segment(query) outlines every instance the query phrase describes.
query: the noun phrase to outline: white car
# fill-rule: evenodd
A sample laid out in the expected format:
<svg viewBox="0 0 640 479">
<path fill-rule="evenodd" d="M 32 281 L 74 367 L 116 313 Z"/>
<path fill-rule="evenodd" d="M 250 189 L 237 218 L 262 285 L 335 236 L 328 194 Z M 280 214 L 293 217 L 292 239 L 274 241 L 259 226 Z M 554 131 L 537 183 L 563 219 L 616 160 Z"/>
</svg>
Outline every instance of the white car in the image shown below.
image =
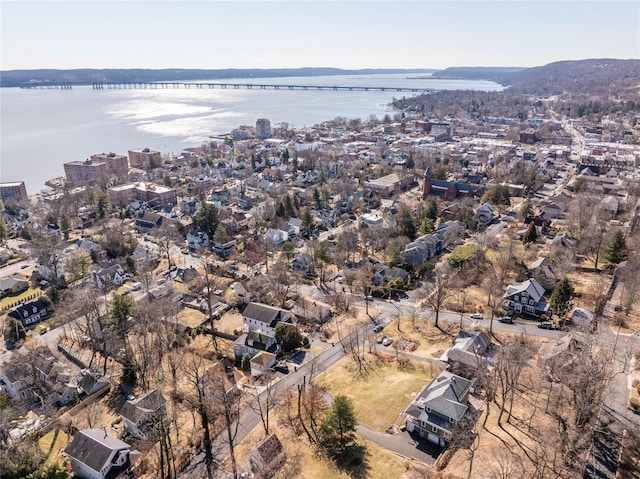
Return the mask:
<svg viewBox="0 0 640 479">
<path fill-rule="evenodd" d="M 389 337 L 385 337 L 383 341 L 382 340 L 382 345 L 386 347 L 387 346 L 391 345 L 393 341 L 393 339 Z"/>
<path fill-rule="evenodd" d="M 477 319 L 480 320 L 484 319 L 483 315 L 479 313 L 474 313 L 469 316 L 473 319 Z"/>
</svg>

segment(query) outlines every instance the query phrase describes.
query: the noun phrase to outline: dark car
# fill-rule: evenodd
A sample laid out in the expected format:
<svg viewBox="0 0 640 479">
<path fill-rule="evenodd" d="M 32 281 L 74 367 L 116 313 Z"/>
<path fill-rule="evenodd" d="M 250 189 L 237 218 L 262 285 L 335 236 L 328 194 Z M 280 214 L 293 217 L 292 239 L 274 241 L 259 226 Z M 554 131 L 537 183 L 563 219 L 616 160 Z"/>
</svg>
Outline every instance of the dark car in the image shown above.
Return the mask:
<svg viewBox="0 0 640 479">
<path fill-rule="evenodd" d="M 499 318 L 499 322 L 507 324 L 513 324 L 514 322 L 513 318 L 509 316 L 504 316 Z"/>
<path fill-rule="evenodd" d="M 378 333 L 382 331 L 383 329 L 383 325 L 377 324 L 373 329 L 374 333 Z"/>
</svg>

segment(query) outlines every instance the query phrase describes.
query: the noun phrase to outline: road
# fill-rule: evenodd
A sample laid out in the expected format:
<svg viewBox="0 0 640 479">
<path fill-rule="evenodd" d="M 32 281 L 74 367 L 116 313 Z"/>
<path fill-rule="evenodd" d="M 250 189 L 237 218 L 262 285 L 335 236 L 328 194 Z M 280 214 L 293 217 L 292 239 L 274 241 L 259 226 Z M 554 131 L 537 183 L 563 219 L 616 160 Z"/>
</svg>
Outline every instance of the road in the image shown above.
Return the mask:
<svg viewBox="0 0 640 479">
<path fill-rule="evenodd" d="M 277 390 L 282 391 L 302 383 L 304 378 L 308 381 L 330 367 L 344 357 L 350 349 L 349 345 L 357 336 L 361 340 L 372 333 L 373 323 L 367 323 L 347 336 L 340 342 L 316 355 L 312 360 L 305 363 L 279 380 L 277 384 Z M 250 434 L 260 422 L 260 415 L 250 407 L 244 407 L 240 414 L 237 436 L 235 443 L 239 443 Z M 200 452 L 190 461 L 189 465 L 182 470 L 179 477 L 188 478 L 203 478 L 207 477 L 204 461 L 205 456 L 204 452 Z M 214 438 L 212 448 L 216 461 L 221 462 L 229 453 L 227 433 L 224 431 Z M 267 395 L 263 390 L 261 396 Z"/>
</svg>

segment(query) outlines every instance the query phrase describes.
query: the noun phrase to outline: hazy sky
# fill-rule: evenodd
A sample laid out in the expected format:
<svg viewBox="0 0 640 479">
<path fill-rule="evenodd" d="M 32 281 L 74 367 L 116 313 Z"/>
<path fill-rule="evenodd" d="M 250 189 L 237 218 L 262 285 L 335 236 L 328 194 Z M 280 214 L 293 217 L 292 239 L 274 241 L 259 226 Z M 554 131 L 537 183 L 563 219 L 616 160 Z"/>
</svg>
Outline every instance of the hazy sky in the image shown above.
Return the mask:
<svg viewBox="0 0 640 479">
<path fill-rule="evenodd" d="M 559 60 L 603 57 L 614 58 L 640 58 L 640 1 L 450 1 L 291 1 L 287 2 L 211 1 L 181 2 L 167 1 L 50 1 L 40 2 L 0 0 L 0 69 L 73 68 L 274 68 L 316 66 L 348 68 L 443 68 L 449 66 L 536 66 Z"/>
</svg>

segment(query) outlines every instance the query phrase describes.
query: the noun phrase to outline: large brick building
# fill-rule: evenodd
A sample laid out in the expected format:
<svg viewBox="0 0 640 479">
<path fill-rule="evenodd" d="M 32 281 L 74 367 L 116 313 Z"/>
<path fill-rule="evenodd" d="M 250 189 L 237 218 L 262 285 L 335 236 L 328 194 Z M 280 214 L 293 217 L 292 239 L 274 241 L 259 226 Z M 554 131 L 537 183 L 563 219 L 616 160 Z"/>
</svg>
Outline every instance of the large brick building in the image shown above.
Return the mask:
<svg viewBox="0 0 640 479">
<path fill-rule="evenodd" d="M 118 155 L 112 152 L 106 154 L 104 153 L 92 155 L 91 158 L 92 162 L 102 162 L 106 163 L 107 170 L 108 174 L 112 175 L 121 176 L 126 176 L 128 172 L 128 160 L 126 156 L 122 155 Z"/>
<path fill-rule="evenodd" d="M 28 198 L 26 188 L 24 182 L 7 182 L 5 183 L 0 183 L 0 198 L 4 203 L 11 202 L 16 202 L 22 204 L 27 202 Z"/>
<path fill-rule="evenodd" d="M 83 161 L 76 161 L 64 163 L 64 169 L 67 182 L 71 183 L 74 186 L 81 186 L 91 183 L 108 176 L 108 171 L 106 162 L 98 161 L 95 162 L 90 159 Z"/>
<path fill-rule="evenodd" d="M 160 165 L 162 161 L 162 157 L 159 151 L 150 150 L 149 148 L 143 148 L 139 149 L 133 149 L 128 151 L 129 163 L 132 168 L 139 168 L 146 169 L 154 165 Z"/>
<path fill-rule="evenodd" d="M 135 200 L 144 202 L 153 207 L 163 205 L 173 205 L 177 204 L 177 190 L 152 183 L 144 182 L 137 182 L 113 187 L 108 190 L 109 197 L 112 204 L 123 205 Z"/>
</svg>

